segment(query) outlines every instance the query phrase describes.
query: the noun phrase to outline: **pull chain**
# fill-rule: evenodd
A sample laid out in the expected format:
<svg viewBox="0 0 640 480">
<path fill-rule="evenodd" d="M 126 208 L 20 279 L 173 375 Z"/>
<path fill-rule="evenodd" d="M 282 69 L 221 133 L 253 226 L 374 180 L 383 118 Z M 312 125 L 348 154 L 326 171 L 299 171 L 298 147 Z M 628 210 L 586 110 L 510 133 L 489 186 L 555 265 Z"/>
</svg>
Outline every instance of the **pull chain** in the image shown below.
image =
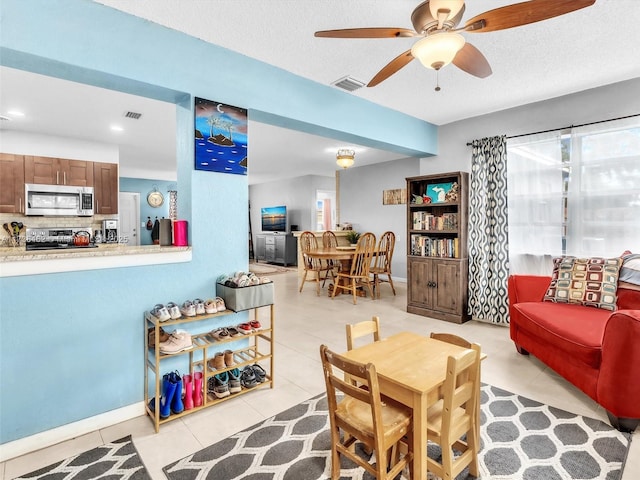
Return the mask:
<svg viewBox="0 0 640 480">
<path fill-rule="evenodd" d="M 438 92 L 442 89 L 440 88 L 439 83 L 439 70 L 440 69 L 436 70 L 436 84 L 435 91 Z"/>
</svg>

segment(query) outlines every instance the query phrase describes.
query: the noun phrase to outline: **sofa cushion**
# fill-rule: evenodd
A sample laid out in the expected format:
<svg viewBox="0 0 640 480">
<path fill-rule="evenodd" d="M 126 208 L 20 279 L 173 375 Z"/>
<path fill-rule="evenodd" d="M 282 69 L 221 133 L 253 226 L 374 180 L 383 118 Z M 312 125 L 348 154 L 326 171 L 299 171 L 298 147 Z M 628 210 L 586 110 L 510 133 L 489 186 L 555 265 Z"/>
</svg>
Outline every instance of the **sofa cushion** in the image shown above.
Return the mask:
<svg viewBox="0 0 640 480">
<path fill-rule="evenodd" d="M 553 259 L 554 265 L 551 281 L 543 302 L 569 303 L 598 308 L 612 311 L 616 309 L 616 293 L 620 268 L 622 261 L 620 257 L 606 259 L 598 257 L 587 258 L 559 257 Z"/>
<path fill-rule="evenodd" d="M 600 365 L 601 359 L 601 350 L 604 332 L 608 319 L 611 313 L 603 309 L 591 308 L 575 304 L 559 304 L 548 302 L 526 302 L 513 305 L 521 315 L 517 320 L 517 327 L 563 351 L 574 360 L 579 361 L 597 369 Z"/>
<path fill-rule="evenodd" d="M 622 256 L 623 261 L 620 270 L 619 278 L 620 282 L 624 282 L 633 285 L 640 286 L 640 254 L 633 254 L 629 253 Z"/>
</svg>

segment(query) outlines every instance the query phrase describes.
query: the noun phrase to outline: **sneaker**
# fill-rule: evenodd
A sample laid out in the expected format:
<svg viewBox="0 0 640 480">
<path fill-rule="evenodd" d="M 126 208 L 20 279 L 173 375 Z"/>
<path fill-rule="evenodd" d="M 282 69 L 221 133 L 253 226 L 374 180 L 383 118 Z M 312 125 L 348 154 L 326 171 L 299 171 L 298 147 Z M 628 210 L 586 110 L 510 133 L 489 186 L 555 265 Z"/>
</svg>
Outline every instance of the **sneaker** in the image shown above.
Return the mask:
<svg viewBox="0 0 640 480">
<path fill-rule="evenodd" d="M 261 327 L 261 325 L 259 321 L 258 320 L 254 320 L 249 322 L 250 325 L 254 332 L 260 329 Z"/>
<path fill-rule="evenodd" d="M 192 347 L 192 340 L 191 335 L 187 332 L 183 330 L 176 330 L 170 334 L 168 340 L 159 344 L 160 353 L 167 354 L 172 354 L 180 352 L 188 349 Z"/>
<path fill-rule="evenodd" d="M 250 368 L 252 368 L 257 381 L 261 383 L 265 382 L 266 378 L 266 372 L 263 368 L 263 367 L 256 363 Z"/>
<path fill-rule="evenodd" d="M 226 397 L 230 395 L 229 384 L 229 377 L 228 372 L 223 372 L 218 374 L 213 377 L 214 381 L 214 386 L 213 391 L 214 395 L 218 398 L 222 398 Z"/>
<path fill-rule="evenodd" d="M 224 328 L 219 328 L 212 331 L 208 334 L 216 340 L 225 340 L 229 338 L 230 336 L 228 329 L 223 327 Z"/>
<path fill-rule="evenodd" d="M 208 315 L 209 314 L 217 313 L 217 308 L 215 300 L 211 299 L 209 299 L 204 303 L 205 311 Z"/>
<path fill-rule="evenodd" d="M 247 365 L 242 371 L 240 378 L 241 386 L 245 388 L 253 388 L 257 385 L 257 381 L 252 367 Z"/>
<path fill-rule="evenodd" d="M 202 315 L 206 313 L 204 302 L 202 299 L 197 298 L 192 302 L 195 307 L 195 311 L 196 315 Z"/>
<path fill-rule="evenodd" d="M 166 307 L 170 315 L 171 319 L 178 319 L 182 316 L 179 308 L 175 303 L 171 302 L 167 303 Z"/>
<path fill-rule="evenodd" d="M 215 301 L 216 303 L 216 308 L 218 312 L 222 312 L 226 310 L 226 306 L 224 300 L 220 297 L 216 297 Z"/>
<path fill-rule="evenodd" d="M 252 333 L 253 331 L 250 324 L 248 323 L 242 323 L 237 326 L 238 331 L 246 335 Z"/>
<path fill-rule="evenodd" d="M 171 319 L 169 312 L 166 307 L 161 304 L 156 304 L 152 310 L 146 313 L 146 319 L 152 321 L 163 322 Z"/>
<path fill-rule="evenodd" d="M 196 316 L 196 309 L 193 303 L 192 302 L 187 300 L 183 304 L 180 310 L 183 315 L 187 317 L 191 317 Z"/>
<path fill-rule="evenodd" d="M 241 385 L 240 375 L 241 375 L 240 371 L 237 367 L 233 369 L 228 371 L 229 377 L 229 389 L 230 393 L 236 393 L 240 392 L 242 388 Z"/>
</svg>

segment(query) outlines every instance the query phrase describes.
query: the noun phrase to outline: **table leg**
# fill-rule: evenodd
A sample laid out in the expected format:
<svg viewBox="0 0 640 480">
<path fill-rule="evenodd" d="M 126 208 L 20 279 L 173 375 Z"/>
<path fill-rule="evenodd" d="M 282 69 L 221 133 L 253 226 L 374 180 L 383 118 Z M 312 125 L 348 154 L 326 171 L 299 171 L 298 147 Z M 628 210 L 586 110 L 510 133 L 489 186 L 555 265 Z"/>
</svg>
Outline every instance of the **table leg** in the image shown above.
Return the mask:
<svg viewBox="0 0 640 480">
<path fill-rule="evenodd" d="M 416 394 L 414 394 L 413 417 L 413 424 L 414 428 L 413 435 L 414 467 L 413 480 L 427 480 L 427 395 Z"/>
</svg>

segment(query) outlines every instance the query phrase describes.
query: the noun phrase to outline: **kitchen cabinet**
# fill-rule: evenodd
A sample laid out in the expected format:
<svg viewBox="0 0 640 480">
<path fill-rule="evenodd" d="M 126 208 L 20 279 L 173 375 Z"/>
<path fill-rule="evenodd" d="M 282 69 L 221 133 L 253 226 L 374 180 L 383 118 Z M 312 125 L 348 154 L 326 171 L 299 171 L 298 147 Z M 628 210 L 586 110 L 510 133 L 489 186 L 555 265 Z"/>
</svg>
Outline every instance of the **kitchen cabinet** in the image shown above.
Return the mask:
<svg viewBox="0 0 640 480">
<path fill-rule="evenodd" d="M 199 315 L 161 322 L 148 319 L 148 314 L 144 316 L 145 359 L 144 378 L 145 392 L 144 396 L 146 411 L 153 423 L 157 434 L 162 424 L 239 397 L 250 392 L 266 387 L 274 388 L 274 341 L 274 304 L 253 309 L 253 319 L 260 321 L 260 328 L 242 336 L 221 340 L 210 337 L 209 332 L 198 334 L 191 334 L 192 348 L 170 355 L 159 353 L 160 326 L 168 333 L 179 327 L 182 331 L 198 327 L 197 323 L 208 319 L 225 317 L 222 326 L 235 326 L 238 322 L 236 313 L 230 310 L 209 314 Z M 162 397 L 162 375 L 175 370 L 175 361 L 167 371 L 161 366 L 165 360 L 182 356 L 188 364 L 188 370 L 191 377 L 196 372 L 202 372 L 202 405 L 189 409 L 177 414 L 172 413 L 166 418 L 160 418 L 159 402 L 155 400 Z M 265 381 L 252 388 L 242 387 L 241 391 L 219 399 L 212 393 L 207 393 L 209 380 L 217 374 L 236 368 L 240 369 L 258 363 L 266 370 Z M 234 365 L 215 370 L 208 366 L 208 361 L 214 358 L 215 352 L 233 351 Z M 259 312 L 268 309 L 270 314 L 268 321 L 259 318 Z M 154 344 L 149 344 L 149 328 L 154 330 Z M 152 397 L 156 408 L 152 410 L 149 405 Z"/>
<path fill-rule="evenodd" d="M 260 234 L 256 235 L 256 261 L 262 260 L 266 262 L 283 264 L 284 266 L 297 264 L 297 239 L 293 235 L 272 233 L 274 234 Z"/>
<path fill-rule="evenodd" d="M 93 162 L 94 196 L 94 214 L 118 214 L 118 164 Z"/>
<path fill-rule="evenodd" d="M 20 155 L 0 153 L 0 213 L 24 213 L 24 157 Z"/>
<path fill-rule="evenodd" d="M 467 219 L 468 207 L 468 172 L 453 172 L 441 174 L 407 178 L 407 312 L 440 319 L 456 323 L 462 323 L 470 319 L 467 312 L 468 288 Z"/>
<path fill-rule="evenodd" d="M 32 156 L 29 155 L 24 157 L 24 183 L 56 185 L 62 185 L 92 187 L 94 186 L 94 169 L 93 162 L 89 161 L 75 160 L 48 157 Z"/>
</svg>

